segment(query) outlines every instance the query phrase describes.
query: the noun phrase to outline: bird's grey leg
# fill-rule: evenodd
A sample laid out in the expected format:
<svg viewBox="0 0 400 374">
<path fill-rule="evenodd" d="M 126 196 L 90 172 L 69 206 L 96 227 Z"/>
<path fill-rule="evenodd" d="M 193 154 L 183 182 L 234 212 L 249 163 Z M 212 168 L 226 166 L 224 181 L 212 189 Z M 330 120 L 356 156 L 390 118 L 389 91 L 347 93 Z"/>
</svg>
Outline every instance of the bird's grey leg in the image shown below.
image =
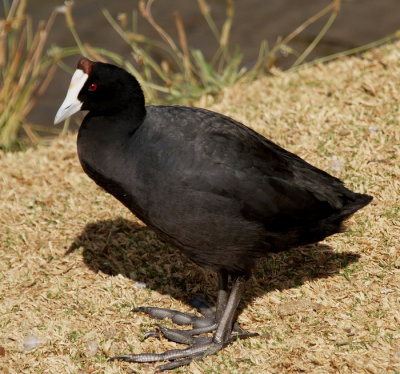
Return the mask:
<svg viewBox="0 0 400 374">
<path fill-rule="evenodd" d="M 228 273 L 223 270 L 218 273 L 218 294 L 216 310 L 215 317 L 216 322 L 220 321 L 225 310 L 227 305 L 229 295 L 228 286 Z M 240 327 L 238 323 L 235 322 L 233 326 L 233 331 L 244 333 L 245 331 Z"/>
<path fill-rule="evenodd" d="M 243 293 L 244 288 L 246 281 L 245 277 L 239 276 L 234 279 L 232 288 L 225 308 L 218 322 L 218 326 L 212 339 L 212 343 L 218 349 L 214 352 L 212 346 L 210 347 L 211 351 L 207 351 L 207 354 L 213 354 L 224 346 L 228 344 L 235 339 L 245 337 L 256 336 L 256 333 L 251 333 L 243 331 L 240 327 L 238 334 L 232 335 L 232 331 L 234 330 L 234 322 L 236 318 L 236 311 Z"/>
<path fill-rule="evenodd" d="M 218 321 L 220 320 L 225 309 L 227 304 L 229 295 L 228 288 L 228 274 L 225 270 L 221 270 L 218 274 L 218 293 L 216 309 L 215 320 Z"/>
<path fill-rule="evenodd" d="M 131 355 L 120 355 L 111 358 L 111 360 L 123 360 L 129 362 L 147 362 L 170 361 L 170 362 L 159 366 L 155 369 L 158 371 L 168 370 L 189 364 L 193 360 L 199 360 L 208 355 L 214 354 L 233 341 L 239 338 L 244 338 L 257 335 L 245 332 L 232 333 L 236 312 L 244 287 L 245 281 L 245 277 L 236 277 L 231 292 L 227 300 L 225 309 L 221 313 L 220 319 L 217 323 L 216 329 L 212 338 L 205 337 L 195 338 L 191 336 L 191 340 L 181 341 L 186 344 L 191 344 L 187 349 L 179 349 L 169 350 L 163 353 L 158 354 L 150 353 L 146 353 Z M 225 293 L 222 291 L 222 300 L 218 303 L 221 309 L 224 303 Z M 170 329 L 167 333 L 172 335 L 171 331 L 179 331 Z M 177 340 L 181 339 L 182 335 L 179 335 Z M 219 283 L 223 285 L 225 281 Z M 165 311 L 162 311 L 162 317 Z"/>
</svg>

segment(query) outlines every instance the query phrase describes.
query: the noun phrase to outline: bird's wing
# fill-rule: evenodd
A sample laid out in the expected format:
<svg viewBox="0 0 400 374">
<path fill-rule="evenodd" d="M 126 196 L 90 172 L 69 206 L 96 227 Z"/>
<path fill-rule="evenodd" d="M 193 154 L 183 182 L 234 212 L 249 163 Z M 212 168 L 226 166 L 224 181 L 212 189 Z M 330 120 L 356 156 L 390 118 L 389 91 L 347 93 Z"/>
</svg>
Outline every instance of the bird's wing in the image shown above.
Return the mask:
<svg viewBox="0 0 400 374">
<path fill-rule="evenodd" d="M 188 187 L 232 199 L 232 203 L 239 204 L 241 214 L 248 219 L 259 221 L 270 226 L 283 227 L 311 222 L 327 216 L 336 209 L 325 198 L 318 195 L 318 191 L 314 191 L 301 183 L 307 174 L 318 183 L 318 177 L 323 184 L 327 176 L 336 182 L 336 178 L 331 177 L 308 164 L 295 155 L 288 152 L 246 127 L 226 117 L 218 117 L 218 125 L 211 123 L 201 134 L 201 139 L 195 142 L 197 162 L 194 163 L 195 167 L 185 169 L 183 181 Z M 314 190 L 318 190 L 318 186 L 314 186 Z"/>
</svg>

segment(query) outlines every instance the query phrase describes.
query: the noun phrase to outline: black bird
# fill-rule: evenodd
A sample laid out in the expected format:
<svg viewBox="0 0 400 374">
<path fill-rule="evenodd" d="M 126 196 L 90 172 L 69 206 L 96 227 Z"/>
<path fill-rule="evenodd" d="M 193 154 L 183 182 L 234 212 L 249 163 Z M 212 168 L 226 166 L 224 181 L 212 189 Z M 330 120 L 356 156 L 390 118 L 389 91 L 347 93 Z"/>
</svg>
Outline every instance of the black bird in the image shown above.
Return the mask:
<svg viewBox="0 0 400 374">
<path fill-rule="evenodd" d="M 84 170 L 95 182 L 127 207 L 166 241 L 181 250 L 187 257 L 200 266 L 212 269 L 220 276 L 216 311 L 212 316 L 207 309 L 204 318 L 176 311 L 152 307 L 135 308 L 159 320 L 168 317 L 179 324 L 191 324 L 191 330 L 161 329 L 160 333 L 170 340 L 188 345 L 186 349 L 172 350 L 157 354 L 120 355 L 113 358 L 133 362 L 170 361 L 157 369 L 166 370 L 187 364 L 192 360 L 216 353 L 235 339 L 254 335 L 243 330 L 235 323 L 237 307 L 255 261 L 271 252 L 285 251 L 292 247 L 318 242 L 328 236 L 343 231 L 343 221 L 372 200 L 371 196 L 355 193 L 346 188 L 340 180 L 313 166 L 240 123 L 226 116 L 204 109 L 180 106 L 147 106 L 140 85 L 134 77 L 119 67 L 82 58 L 78 63 L 65 100 L 56 115 L 55 123 L 62 121 L 79 110 L 89 110 L 81 125 L 77 140 L 79 159 Z M 212 337 L 197 337 L 206 332 L 213 332 Z M 233 284 L 229 292 L 229 278 Z"/>
</svg>

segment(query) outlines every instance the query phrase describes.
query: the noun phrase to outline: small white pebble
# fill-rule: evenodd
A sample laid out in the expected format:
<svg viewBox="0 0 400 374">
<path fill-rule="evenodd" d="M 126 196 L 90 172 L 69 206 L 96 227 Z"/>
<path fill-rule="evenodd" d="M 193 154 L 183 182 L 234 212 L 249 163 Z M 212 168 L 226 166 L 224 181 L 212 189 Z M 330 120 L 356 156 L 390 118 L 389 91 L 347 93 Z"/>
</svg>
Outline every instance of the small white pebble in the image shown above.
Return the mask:
<svg viewBox="0 0 400 374">
<path fill-rule="evenodd" d="M 36 348 L 40 343 L 39 339 L 35 336 L 32 335 L 27 337 L 26 338 L 23 343 L 23 352 L 27 352 L 32 350 Z"/>
<path fill-rule="evenodd" d="M 392 289 L 384 289 L 379 292 L 382 294 L 386 294 L 394 292 L 394 290 Z"/>
<path fill-rule="evenodd" d="M 330 169 L 335 172 L 338 173 L 343 169 L 343 163 L 337 156 L 333 156 L 329 159 L 331 159 L 330 165 Z"/>
<path fill-rule="evenodd" d="M 146 288 L 147 286 L 147 284 L 143 282 L 135 282 L 133 285 L 134 288 Z"/>
<path fill-rule="evenodd" d="M 89 357 L 94 357 L 97 353 L 99 349 L 99 345 L 97 340 L 92 340 L 88 342 L 87 341 L 86 356 Z"/>
</svg>

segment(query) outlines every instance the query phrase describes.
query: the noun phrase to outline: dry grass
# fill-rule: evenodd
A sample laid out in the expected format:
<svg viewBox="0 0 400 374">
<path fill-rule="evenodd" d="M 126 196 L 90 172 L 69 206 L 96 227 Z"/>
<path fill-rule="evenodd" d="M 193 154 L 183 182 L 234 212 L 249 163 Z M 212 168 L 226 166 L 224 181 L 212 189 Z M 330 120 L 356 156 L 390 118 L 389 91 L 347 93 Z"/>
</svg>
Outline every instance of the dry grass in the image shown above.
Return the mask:
<svg viewBox="0 0 400 374">
<path fill-rule="evenodd" d="M 346 58 L 326 65 L 303 69 L 295 73 L 279 73 L 248 85 L 243 84 L 225 90 L 218 103 L 208 106 L 206 97 L 200 104 L 228 114 L 248 124 L 290 150 L 343 179 L 351 188 L 374 195 L 373 203 L 350 220 L 351 231 L 328 239 L 320 244 L 269 257 L 260 263 L 247 289 L 247 295 L 239 320 L 246 329 L 261 332 L 262 336 L 232 344 L 217 356 L 209 357 L 176 372 L 206 373 L 400 373 L 400 261 L 399 257 L 400 219 L 400 126 L 400 42 L 369 52 L 361 58 Z M 0 250 L 0 347 L 0 373 L 152 373 L 154 366 L 107 362 L 107 355 L 173 348 L 175 344 L 153 339 L 142 341 L 143 332 L 152 327 L 153 321 L 140 314 L 132 316 L 130 310 L 134 305 L 156 305 L 190 311 L 187 300 L 193 292 L 214 298 L 214 279 L 190 264 L 173 249 L 160 242 L 125 209 L 96 187 L 81 171 L 75 152 L 74 137 L 58 139 L 49 148 L 41 147 L 21 153 L 1 155 Z M 38 339 L 40 344 L 33 350 L 28 350 L 29 337 Z"/>
<path fill-rule="evenodd" d="M 9 2 L 11 4 L 4 17 L 0 19 L 0 147 L 9 149 L 16 145 L 21 127 L 32 144 L 37 144 L 41 141 L 36 132 L 38 126 L 27 123 L 27 118 L 40 96 L 44 93 L 53 77 L 57 67 L 56 61 L 63 56 L 59 51 L 58 56 L 52 55 L 44 48 L 58 12 L 53 11 L 47 20 L 39 22 L 35 29 L 32 25 L 32 19 L 26 12 L 27 0 L 16 0 L 12 2 L 5 0 L 2 5 L 7 10 Z"/>
</svg>

